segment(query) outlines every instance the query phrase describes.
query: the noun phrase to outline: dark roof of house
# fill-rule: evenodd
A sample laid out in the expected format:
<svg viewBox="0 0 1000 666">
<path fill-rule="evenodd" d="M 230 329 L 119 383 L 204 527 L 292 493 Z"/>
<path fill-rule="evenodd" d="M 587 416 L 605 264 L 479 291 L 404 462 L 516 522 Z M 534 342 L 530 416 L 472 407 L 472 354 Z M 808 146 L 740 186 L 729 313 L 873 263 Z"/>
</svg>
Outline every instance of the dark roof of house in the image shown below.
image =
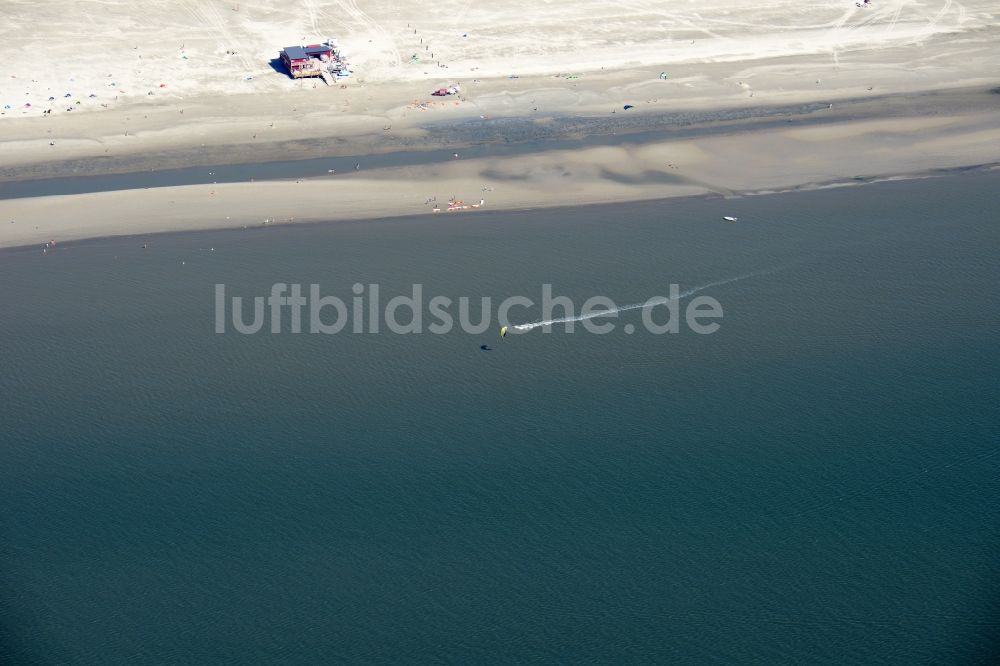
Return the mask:
<svg viewBox="0 0 1000 666">
<path fill-rule="evenodd" d="M 303 48 L 307 55 L 313 55 L 327 53 L 332 53 L 332 48 L 328 46 L 322 45 L 310 45 Z"/>
<path fill-rule="evenodd" d="M 305 50 L 300 46 L 291 46 L 287 47 L 283 50 L 286 56 L 291 60 L 306 59 L 308 56 Z"/>
</svg>

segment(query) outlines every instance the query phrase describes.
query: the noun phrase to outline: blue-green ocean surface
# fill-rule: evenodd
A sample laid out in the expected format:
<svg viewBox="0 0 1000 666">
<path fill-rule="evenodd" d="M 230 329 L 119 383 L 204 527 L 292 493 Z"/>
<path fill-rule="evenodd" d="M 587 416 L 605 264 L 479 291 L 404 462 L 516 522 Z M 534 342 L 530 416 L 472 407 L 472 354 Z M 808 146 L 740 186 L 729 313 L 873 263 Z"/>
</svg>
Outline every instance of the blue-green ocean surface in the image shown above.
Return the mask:
<svg viewBox="0 0 1000 666">
<path fill-rule="evenodd" d="M 542 211 L 498 212 L 101 240 L 0 252 L 0 664 L 646 663 L 700 664 L 989 664 L 1000 638 L 1000 173 L 725 200 L 682 200 Z M 215 334 L 215 283 L 232 296 L 266 296 L 274 282 L 317 284 L 348 300 L 354 283 L 379 283 L 383 302 L 421 282 L 425 295 L 540 298 L 544 282 L 577 302 L 602 294 L 624 304 L 750 273 L 748 278 L 706 289 L 726 310 L 717 334 L 650 335 L 638 310 L 621 313 L 611 334 L 536 330 L 499 340 L 495 324 L 481 335 L 309 334 Z M 540 311 L 513 310 L 515 323 L 539 320 Z"/>
</svg>

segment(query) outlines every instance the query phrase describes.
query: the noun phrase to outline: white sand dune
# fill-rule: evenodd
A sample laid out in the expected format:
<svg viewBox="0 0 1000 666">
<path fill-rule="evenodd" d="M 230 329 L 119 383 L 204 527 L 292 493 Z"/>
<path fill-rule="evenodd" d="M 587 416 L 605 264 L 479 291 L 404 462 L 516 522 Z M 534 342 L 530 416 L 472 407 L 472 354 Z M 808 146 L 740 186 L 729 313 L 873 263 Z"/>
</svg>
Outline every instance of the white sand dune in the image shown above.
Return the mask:
<svg viewBox="0 0 1000 666">
<path fill-rule="evenodd" d="M 270 65 L 281 47 L 338 36 L 359 78 L 369 83 L 401 81 L 580 74 L 613 70 L 805 57 L 813 64 L 840 65 L 850 74 L 854 55 L 876 49 L 891 70 L 885 81 L 903 72 L 911 84 L 929 76 L 967 78 L 962 71 L 978 74 L 978 66 L 996 66 L 1000 4 L 992 0 L 925 0 L 877 0 L 860 9 L 853 1 L 777 0 L 700 0 L 696 2 L 629 0 L 613 3 L 592 0 L 473 2 L 469 0 L 412 1 L 290 0 L 286 2 L 213 0 L 85 1 L 5 0 L 0 3 L 0 106 L 7 117 L 31 115 L 51 107 L 56 114 L 79 105 L 78 111 L 129 101 L 156 102 L 188 96 L 276 92 L 302 85 L 276 73 Z M 926 53 L 906 49 L 936 39 L 942 46 Z M 754 72 L 750 69 L 741 76 L 752 85 Z"/>
</svg>

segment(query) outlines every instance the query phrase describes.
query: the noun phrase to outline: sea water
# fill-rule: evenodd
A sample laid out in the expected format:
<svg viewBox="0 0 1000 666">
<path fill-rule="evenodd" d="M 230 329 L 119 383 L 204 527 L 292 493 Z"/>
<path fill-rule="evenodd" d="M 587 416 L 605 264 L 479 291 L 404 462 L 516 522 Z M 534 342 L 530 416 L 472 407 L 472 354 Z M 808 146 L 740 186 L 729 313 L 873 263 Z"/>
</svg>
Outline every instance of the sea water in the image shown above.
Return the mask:
<svg viewBox="0 0 1000 666">
<path fill-rule="evenodd" d="M 999 175 L 994 173 L 745 198 L 672 200 L 612 206 L 463 214 L 98 240 L 0 253 L 0 662 L 39 664 L 582 663 L 975 663 L 995 653 L 1000 624 L 1000 512 Z M 626 305 L 703 284 L 725 313 L 715 334 L 651 334 L 642 324 L 643 309 L 619 312 L 612 333 L 599 335 L 557 324 L 499 338 L 495 322 L 482 334 L 306 333 L 215 333 L 215 284 L 250 301 L 279 283 L 320 286 L 350 302 L 352 285 L 378 284 L 383 302 L 420 284 L 426 296 L 539 298 L 543 284 L 579 304 L 597 294 Z M 542 320 L 538 307 L 511 310 L 514 325 Z"/>
</svg>

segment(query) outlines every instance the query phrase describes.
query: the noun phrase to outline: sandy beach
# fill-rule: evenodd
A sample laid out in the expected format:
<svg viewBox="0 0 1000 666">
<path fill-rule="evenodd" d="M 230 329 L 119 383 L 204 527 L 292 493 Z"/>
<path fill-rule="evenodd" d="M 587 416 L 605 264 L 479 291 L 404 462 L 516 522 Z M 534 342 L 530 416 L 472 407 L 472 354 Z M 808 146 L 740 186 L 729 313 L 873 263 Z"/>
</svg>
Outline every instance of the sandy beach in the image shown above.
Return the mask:
<svg viewBox="0 0 1000 666">
<path fill-rule="evenodd" d="M 517 208 L 711 194 L 725 196 L 854 182 L 1000 163 L 1000 76 L 1000 7 L 989 1 L 874 2 L 703 2 L 666 10 L 661 3 L 497 3 L 481 7 L 465 2 L 416 3 L 295 1 L 286 3 L 163 0 L 138 13 L 127 4 L 76 2 L 2 2 L 6 22 L 0 29 L 0 183 L 205 166 L 203 182 L 179 186 L 0 199 L 0 247 L 97 236 L 424 213 L 454 197 L 490 208 Z M 212 166 L 409 152 L 419 156 L 404 166 L 327 170 L 269 182 L 216 183 Z M 336 36 L 355 74 L 330 88 L 318 79 L 291 80 L 276 62 L 280 47 L 321 41 Z M 37 64 L 58 45 L 73 45 L 57 68 Z M 463 94 L 443 99 L 429 96 L 436 87 L 459 83 Z M 469 158 L 467 147 L 519 146 L 516 156 L 479 150 Z"/>
</svg>

